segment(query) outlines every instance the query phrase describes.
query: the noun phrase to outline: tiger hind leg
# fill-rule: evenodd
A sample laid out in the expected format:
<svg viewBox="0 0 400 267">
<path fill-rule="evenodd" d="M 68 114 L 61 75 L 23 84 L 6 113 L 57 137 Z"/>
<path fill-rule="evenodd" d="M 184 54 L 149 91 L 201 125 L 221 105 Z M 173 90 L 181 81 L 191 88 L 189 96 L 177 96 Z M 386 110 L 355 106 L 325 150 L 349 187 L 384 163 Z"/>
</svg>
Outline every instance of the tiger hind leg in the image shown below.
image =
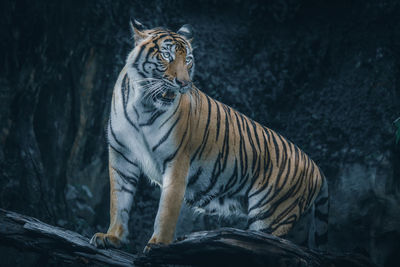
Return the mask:
<svg viewBox="0 0 400 267">
<path fill-rule="evenodd" d="M 280 237 L 285 237 L 289 231 L 290 231 L 297 220 L 297 214 L 299 209 L 298 205 L 291 205 L 288 207 L 284 205 L 275 209 L 273 203 L 267 207 L 261 207 L 257 209 L 250 209 L 248 216 L 248 224 L 247 228 L 250 230 L 254 230 L 263 232 L 271 234 Z M 270 211 L 275 210 L 275 213 Z"/>
<path fill-rule="evenodd" d="M 309 248 L 323 251 L 327 251 L 328 233 L 328 224 L 329 202 L 329 197 L 328 184 L 325 178 L 324 179 L 322 186 L 319 193 L 312 206 L 311 214 L 312 219 L 311 226 L 309 230 L 308 240 L 308 244 Z"/>
<path fill-rule="evenodd" d="M 255 219 L 249 219 L 248 229 L 251 230 L 261 231 L 262 232 L 271 234 L 278 237 L 285 237 L 290 230 L 291 230 L 294 224 L 294 220 L 293 222 L 288 216 L 287 218 L 283 218 L 283 222 L 275 224 L 269 219 L 259 220 L 252 222 Z"/>
</svg>

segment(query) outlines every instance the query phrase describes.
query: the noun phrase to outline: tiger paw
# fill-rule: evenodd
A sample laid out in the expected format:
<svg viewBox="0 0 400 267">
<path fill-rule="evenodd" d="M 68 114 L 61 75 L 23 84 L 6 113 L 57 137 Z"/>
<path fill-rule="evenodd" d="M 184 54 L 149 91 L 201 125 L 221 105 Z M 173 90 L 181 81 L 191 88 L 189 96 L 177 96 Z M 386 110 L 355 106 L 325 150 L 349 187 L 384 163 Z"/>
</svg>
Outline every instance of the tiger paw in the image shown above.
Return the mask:
<svg viewBox="0 0 400 267">
<path fill-rule="evenodd" d="M 149 252 L 154 245 L 157 244 L 157 237 L 153 235 L 151 238 L 148 242 L 143 251 L 144 254 L 150 253 Z"/>
<path fill-rule="evenodd" d="M 113 235 L 109 234 L 99 233 L 95 233 L 97 234 L 94 234 L 89 243 L 99 248 L 120 248 L 121 246 L 121 239 Z"/>
<path fill-rule="evenodd" d="M 152 248 L 161 246 L 165 246 L 167 244 L 163 242 L 160 242 L 157 237 L 153 235 L 151 239 L 148 242 L 146 246 L 143 251 L 144 254 L 148 254 Z"/>
</svg>

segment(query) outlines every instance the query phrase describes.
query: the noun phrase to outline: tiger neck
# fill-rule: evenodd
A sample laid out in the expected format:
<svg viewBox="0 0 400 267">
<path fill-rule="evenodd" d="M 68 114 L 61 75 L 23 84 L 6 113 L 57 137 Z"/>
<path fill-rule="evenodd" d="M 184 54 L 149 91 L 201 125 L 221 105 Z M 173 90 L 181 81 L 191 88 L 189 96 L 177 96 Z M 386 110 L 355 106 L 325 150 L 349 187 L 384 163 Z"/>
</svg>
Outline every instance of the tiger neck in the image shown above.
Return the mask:
<svg viewBox="0 0 400 267">
<path fill-rule="evenodd" d="M 160 106 L 155 103 L 151 103 L 143 101 L 143 92 L 142 88 L 134 84 L 130 79 L 129 83 L 128 92 L 128 98 L 126 106 L 127 112 L 133 115 L 138 126 L 143 127 L 149 127 L 153 125 L 160 117 L 169 116 L 175 111 L 179 108 L 179 104 L 182 98 L 181 94 L 178 94 L 174 102 L 168 105 L 164 106 Z"/>
</svg>

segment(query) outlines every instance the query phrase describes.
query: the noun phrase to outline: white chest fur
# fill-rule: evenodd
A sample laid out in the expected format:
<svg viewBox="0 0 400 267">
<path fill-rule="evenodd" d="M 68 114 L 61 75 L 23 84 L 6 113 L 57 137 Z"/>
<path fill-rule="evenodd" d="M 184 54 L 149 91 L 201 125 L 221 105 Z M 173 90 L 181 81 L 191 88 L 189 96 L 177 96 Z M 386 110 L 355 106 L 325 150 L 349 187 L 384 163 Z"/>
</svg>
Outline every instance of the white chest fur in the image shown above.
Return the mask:
<svg viewBox="0 0 400 267">
<path fill-rule="evenodd" d="M 112 104 L 109 129 L 108 134 L 108 139 L 111 146 L 119 147 L 122 150 L 125 157 L 139 165 L 142 172 L 155 183 L 162 185 L 163 159 L 175 149 L 176 145 L 172 138 L 164 140 L 166 129 L 170 129 L 173 119 L 168 120 L 171 116 L 174 110 L 173 105 L 169 109 L 162 110 L 155 108 L 146 108 L 140 103 L 134 95 L 133 88 L 124 88 L 130 92 L 125 91 L 121 86 L 123 79 L 117 81 L 116 88 L 118 89 L 114 91 L 114 98 Z M 122 160 L 114 164 L 126 164 Z M 163 140 L 162 146 L 158 144 Z M 120 166 L 119 167 L 125 168 L 128 166 Z"/>
</svg>

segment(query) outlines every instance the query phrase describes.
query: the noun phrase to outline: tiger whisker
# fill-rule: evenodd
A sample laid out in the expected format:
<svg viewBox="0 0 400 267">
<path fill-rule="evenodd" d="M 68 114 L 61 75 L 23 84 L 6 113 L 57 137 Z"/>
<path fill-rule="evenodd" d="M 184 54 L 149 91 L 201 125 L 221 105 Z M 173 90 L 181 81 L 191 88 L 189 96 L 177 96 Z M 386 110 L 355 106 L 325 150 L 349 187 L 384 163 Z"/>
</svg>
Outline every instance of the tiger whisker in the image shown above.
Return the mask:
<svg viewBox="0 0 400 267">
<path fill-rule="evenodd" d="M 146 100 L 149 99 L 150 99 L 160 92 L 161 92 L 163 88 L 162 83 L 157 83 L 152 86 L 148 88 L 147 87 L 147 92 L 144 94 L 142 99 Z"/>
<path fill-rule="evenodd" d="M 161 86 L 157 88 L 153 90 L 153 91 L 150 95 L 149 93 L 149 97 L 147 98 L 151 99 L 152 98 L 162 91 L 163 91 L 163 87 Z"/>
<path fill-rule="evenodd" d="M 162 79 L 147 77 L 149 78 L 145 78 L 133 80 L 131 80 L 135 82 L 146 81 L 154 81 L 152 80 L 156 81 L 160 81 Z"/>
<path fill-rule="evenodd" d="M 152 86 L 155 84 L 159 83 L 155 81 L 146 81 L 148 82 L 143 83 L 145 82 L 135 82 L 134 85 L 136 87 L 140 87 L 144 89 L 144 88 Z"/>
</svg>

